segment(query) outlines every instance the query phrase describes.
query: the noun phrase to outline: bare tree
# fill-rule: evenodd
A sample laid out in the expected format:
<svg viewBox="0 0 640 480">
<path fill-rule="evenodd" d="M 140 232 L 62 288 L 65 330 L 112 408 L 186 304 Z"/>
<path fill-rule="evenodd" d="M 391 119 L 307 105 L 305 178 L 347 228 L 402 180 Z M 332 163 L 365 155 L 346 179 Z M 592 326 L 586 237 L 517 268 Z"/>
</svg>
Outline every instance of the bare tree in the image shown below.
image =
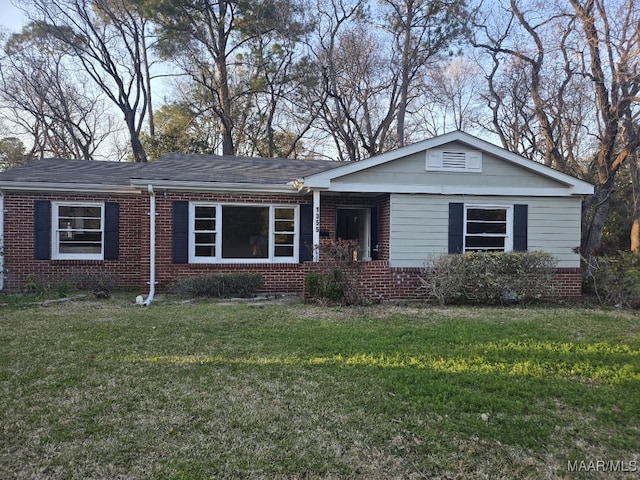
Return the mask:
<svg viewBox="0 0 640 480">
<path fill-rule="evenodd" d="M 553 4 L 545 2 L 528 3 L 510 0 L 496 16 L 505 19 L 499 29 L 493 29 L 487 17 L 475 23 L 474 45 L 490 53 L 493 60 L 490 89 L 495 109 L 499 113 L 497 83 L 500 69 L 521 67 L 518 75 L 527 85 L 530 101 L 522 103 L 520 119 L 535 119 L 535 130 L 523 130 L 536 154 L 541 156 L 545 164 L 570 173 L 580 173 L 583 169 L 591 172 L 596 194 L 584 200 L 581 249 L 587 256 L 599 245 L 615 187 L 615 178 L 619 169 L 640 145 L 637 117 L 637 104 L 640 85 L 640 58 L 637 54 L 640 38 L 640 31 L 637 27 L 640 15 L 632 0 L 570 0 Z M 499 117 L 496 113 L 494 126 L 500 132 Z M 510 134 L 511 138 L 517 138 L 518 134 Z M 589 163 L 584 168 L 580 162 Z"/>
<path fill-rule="evenodd" d="M 4 46 L 4 54 L 0 67 L 0 98 L 4 106 L 5 117 L 22 132 L 30 135 L 34 141 L 28 156 L 32 158 L 52 155 L 64 158 L 69 157 L 73 158 L 92 159 L 96 151 L 112 131 L 110 117 L 99 94 L 88 87 L 84 78 L 75 74 L 70 66 L 68 53 L 53 46 L 50 38 L 38 23 L 28 26 L 19 34 L 12 35 Z"/>
<path fill-rule="evenodd" d="M 151 52 L 155 47 L 156 38 L 153 32 L 155 26 L 152 21 L 153 9 L 148 0 L 97 0 L 95 4 L 95 10 L 105 23 L 110 24 L 120 30 L 123 37 L 128 37 L 140 46 L 140 68 L 145 88 L 144 93 L 146 97 L 146 116 L 150 136 L 153 137 L 155 133 L 155 127 L 153 103 L 153 92 L 151 83 L 153 78 L 152 69 L 154 62 L 151 56 Z M 132 59 L 137 59 L 137 55 L 132 55 Z M 168 74 L 162 76 L 172 76 Z"/>
<path fill-rule="evenodd" d="M 421 94 L 415 102 L 415 110 L 413 123 L 417 124 L 412 128 L 417 132 L 433 136 L 441 134 L 451 130 L 459 130 L 470 131 L 478 128 L 481 123 L 481 106 L 478 100 L 484 90 L 484 80 L 480 69 L 476 62 L 464 57 L 454 57 L 442 65 L 434 67 L 427 72 L 419 88 Z M 408 133 L 408 138 L 413 135 Z"/>
<path fill-rule="evenodd" d="M 324 47 L 319 56 L 323 69 L 323 87 L 326 100 L 323 111 L 323 118 L 327 129 L 333 136 L 336 146 L 343 155 L 343 160 L 357 161 L 363 158 L 375 155 L 387 149 L 396 142 L 389 135 L 397 114 L 398 94 L 396 76 L 387 68 L 389 59 L 384 56 L 381 40 L 374 35 L 366 25 L 358 24 L 339 29 L 340 22 L 336 22 L 336 28 L 328 32 L 324 40 Z"/>
<path fill-rule="evenodd" d="M 461 31 L 460 24 L 463 14 L 463 1 L 381 0 L 374 5 L 364 0 L 333 0 L 329 2 L 318 2 L 319 21 L 316 56 L 323 69 L 324 103 L 323 120 L 343 160 L 356 161 L 405 144 L 409 136 L 408 126 L 419 125 L 420 115 L 429 112 L 424 103 L 426 76 L 430 69 L 445 57 L 449 47 Z"/>
<path fill-rule="evenodd" d="M 21 3 L 31 19 L 59 43 L 61 48 L 73 54 L 79 65 L 111 102 L 122 112 L 129 136 L 133 157 L 136 162 L 146 162 L 147 158 L 140 139 L 140 134 L 146 117 L 148 104 L 148 80 L 145 76 L 146 45 L 144 39 L 146 34 L 144 28 L 133 16 L 132 11 L 124 9 L 125 3 L 114 0 L 29 0 Z"/>
<path fill-rule="evenodd" d="M 462 32 L 462 21 L 465 17 L 464 2 L 457 0 L 436 1 L 416 0 L 380 0 L 385 21 L 383 27 L 393 36 L 393 67 L 397 72 L 398 80 L 397 84 L 398 92 L 397 120 L 396 124 L 398 145 L 403 146 L 406 139 L 405 122 L 409 107 L 416 97 L 418 78 L 435 62 L 441 59 L 451 44 Z"/>
<path fill-rule="evenodd" d="M 321 118 L 337 150 L 340 160 L 350 160 L 354 161 L 358 159 L 358 149 L 356 137 L 351 130 L 351 126 L 344 113 L 344 108 L 340 103 L 340 98 L 332 89 L 331 83 L 337 78 L 338 71 L 334 61 L 338 54 L 338 35 L 352 19 L 361 16 L 364 3 L 363 0 L 330 0 L 332 5 L 328 6 L 323 2 L 318 1 L 316 7 L 318 11 L 317 30 L 317 43 L 313 45 L 315 55 L 322 80 L 316 91 L 317 97 L 321 99 L 322 109 Z"/>
</svg>

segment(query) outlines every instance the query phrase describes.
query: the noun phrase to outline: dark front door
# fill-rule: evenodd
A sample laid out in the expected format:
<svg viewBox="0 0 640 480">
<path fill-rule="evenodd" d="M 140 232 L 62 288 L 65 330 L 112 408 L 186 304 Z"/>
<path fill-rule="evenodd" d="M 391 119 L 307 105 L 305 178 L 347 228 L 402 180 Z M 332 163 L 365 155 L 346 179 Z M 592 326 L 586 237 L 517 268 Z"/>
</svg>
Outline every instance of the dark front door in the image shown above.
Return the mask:
<svg viewBox="0 0 640 480">
<path fill-rule="evenodd" d="M 338 208 L 336 218 L 336 238 L 340 240 L 352 240 L 359 242 L 361 253 L 361 259 L 366 260 L 371 260 L 371 208 L 350 208 Z"/>
</svg>

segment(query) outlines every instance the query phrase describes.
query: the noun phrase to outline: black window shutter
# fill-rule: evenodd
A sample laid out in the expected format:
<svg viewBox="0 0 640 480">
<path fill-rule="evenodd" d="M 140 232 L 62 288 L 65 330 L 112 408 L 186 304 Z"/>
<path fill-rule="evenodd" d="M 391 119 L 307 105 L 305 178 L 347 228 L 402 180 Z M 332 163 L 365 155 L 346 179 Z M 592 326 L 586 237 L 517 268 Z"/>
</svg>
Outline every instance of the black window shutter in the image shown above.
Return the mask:
<svg viewBox="0 0 640 480">
<path fill-rule="evenodd" d="M 464 212 L 464 203 L 449 203 L 449 221 L 448 244 L 448 254 L 460 254 L 463 252 Z"/>
<path fill-rule="evenodd" d="M 189 201 L 173 201 L 173 235 L 172 239 L 173 251 L 172 257 L 173 263 L 180 263 L 178 264 L 188 263 L 188 252 L 189 246 L 188 237 L 189 215 Z"/>
<path fill-rule="evenodd" d="M 528 247 L 528 205 L 524 204 L 516 204 L 514 207 L 514 227 L 513 251 L 527 251 Z"/>
<path fill-rule="evenodd" d="M 374 206 L 370 208 L 371 226 L 370 238 L 371 250 L 371 260 L 379 260 L 379 239 L 378 214 L 379 210 L 378 206 Z"/>
<path fill-rule="evenodd" d="M 300 205 L 300 227 L 299 229 L 300 233 L 299 238 L 300 238 L 299 245 L 299 260 L 301 263 L 313 260 L 313 206 L 309 204 Z"/>
<path fill-rule="evenodd" d="M 105 202 L 105 216 L 104 239 L 104 260 L 117 260 L 119 257 L 119 203 L 115 202 Z"/>
<path fill-rule="evenodd" d="M 49 260 L 51 256 L 51 202 L 47 200 L 35 200 L 34 205 L 34 258 L 37 260 Z"/>
</svg>

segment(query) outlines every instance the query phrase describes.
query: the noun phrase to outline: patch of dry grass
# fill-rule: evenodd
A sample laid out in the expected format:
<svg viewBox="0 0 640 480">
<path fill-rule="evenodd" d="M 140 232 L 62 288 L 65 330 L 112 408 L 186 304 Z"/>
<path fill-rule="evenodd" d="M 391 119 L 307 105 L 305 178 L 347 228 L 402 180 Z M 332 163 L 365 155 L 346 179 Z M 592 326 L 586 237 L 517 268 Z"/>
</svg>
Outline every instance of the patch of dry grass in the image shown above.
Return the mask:
<svg viewBox="0 0 640 480">
<path fill-rule="evenodd" d="M 24 308 L 13 306 L 0 309 L 0 393 L 2 401 L 0 440 L 0 478 L 106 479 L 311 478 L 333 479 L 638 478 L 635 472 L 568 472 L 568 461 L 605 459 L 640 463 L 640 325 L 631 312 L 553 308 L 523 309 L 488 309 L 382 306 L 350 308 L 330 308 L 302 305 L 222 305 L 211 302 L 177 305 L 164 299 L 147 309 L 119 297 L 108 301 L 88 301 Z M 617 382 L 596 374 L 606 369 L 621 372 Z M 508 368 L 486 368 L 482 365 L 521 365 L 515 374 L 507 374 Z M 472 366 L 457 370 L 435 368 L 439 364 Z M 573 364 L 589 365 L 574 375 L 567 373 Z M 546 376 L 533 375 L 543 367 Z"/>
</svg>

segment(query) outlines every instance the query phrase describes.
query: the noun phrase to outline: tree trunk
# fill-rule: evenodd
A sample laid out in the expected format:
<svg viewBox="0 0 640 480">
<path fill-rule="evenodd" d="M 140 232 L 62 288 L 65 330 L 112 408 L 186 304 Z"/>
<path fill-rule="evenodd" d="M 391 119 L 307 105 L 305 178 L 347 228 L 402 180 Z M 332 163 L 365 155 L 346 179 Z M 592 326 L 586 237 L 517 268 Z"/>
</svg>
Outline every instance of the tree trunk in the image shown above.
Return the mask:
<svg viewBox="0 0 640 480">
<path fill-rule="evenodd" d="M 147 157 L 146 152 L 140 140 L 140 135 L 136 132 L 131 134 L 131 144 L 133 153 L 134 161 L 140 163 L 145 163 L 148 161 Z"/>
<path fill-rule="evenodd" d="M 630 249 L 633 253 L 640 253 L 640 218 L 638 214 L 639 212 L 636 210 L 632 224 L 630 235 L 631 246 Z"/>
<path fill-rule="evenodd" d="M 235 148 L 233 138 L 233 128 L 232 105 L 231 95 L 227 65 L 227 43 L 229 38 L 229 34 L 225 29 L 226 24 L 225 19 L 228 13 L 229 2 L 225 1 L 220 1 L 218 6 L 217 43 L 217 54 L 214 59 L 218 76 L 218 96 L 220 103 L 222 139 L 223 155 L 233 156 L 235 153 Z"/>
<path fill-rule="evenodd" d="M 135 123 L 135 112 L 131 111 L 125 117 L 126 123 L 129 131 L 130 137 L 130 141 L 134 162 L 139 163 L 145 163 L 148 161 L 145 149 L 141 142 L 139 132 L 136 128 Z"/>
<path fill-rule="evenodd" d="M 400 91 L 397 118 L 397 140 L 399 148 L 405 146 L 405 122 L 408 100 L 409 85 L 410 81 L 411 58 L 411 27 L 413 23 L 414 10 L 412 2 L 406 2 L 407 9 L 404 21 L 403 44 L 402 50 Z"/>
<path fill-rule="evenodd" d="M 635 155 L 630 159 L 630 163 L 633 191 L 633 210 L 632 225 L 630 233 L 630 250 L 634 253 L 640 253 L 640 169 L 638 163 L 639 159 L 639 155 Z"/>
<path fill-rule="evenodd" d="M 611 199 L 615 189 L 614 177 L 612 176 L 604 183 L 595 185 L 594 194 L 585 200 L 583 204 L 582 215 L 582 236 L 580 252 L 587 259 L 596 253 L 601 241 L 605 223 L 609 214 Z"/>
<path fill-rule="evenodd" d="M 146 92 L 145 91 L 148 112 L 147 114 L 149 129 L 149 134 L 151 138 L 155 138 L 155 126 L 154 113 L 152 103 L 151 76 L 149 59 L 148 58 L 148 48 L 146 42 L 146 36 L 144 30 L 146 28 L 143 22 L 143 33 L 141 36 L 143 61 L 144 75 L 144 80 Z"/>
</svg>

